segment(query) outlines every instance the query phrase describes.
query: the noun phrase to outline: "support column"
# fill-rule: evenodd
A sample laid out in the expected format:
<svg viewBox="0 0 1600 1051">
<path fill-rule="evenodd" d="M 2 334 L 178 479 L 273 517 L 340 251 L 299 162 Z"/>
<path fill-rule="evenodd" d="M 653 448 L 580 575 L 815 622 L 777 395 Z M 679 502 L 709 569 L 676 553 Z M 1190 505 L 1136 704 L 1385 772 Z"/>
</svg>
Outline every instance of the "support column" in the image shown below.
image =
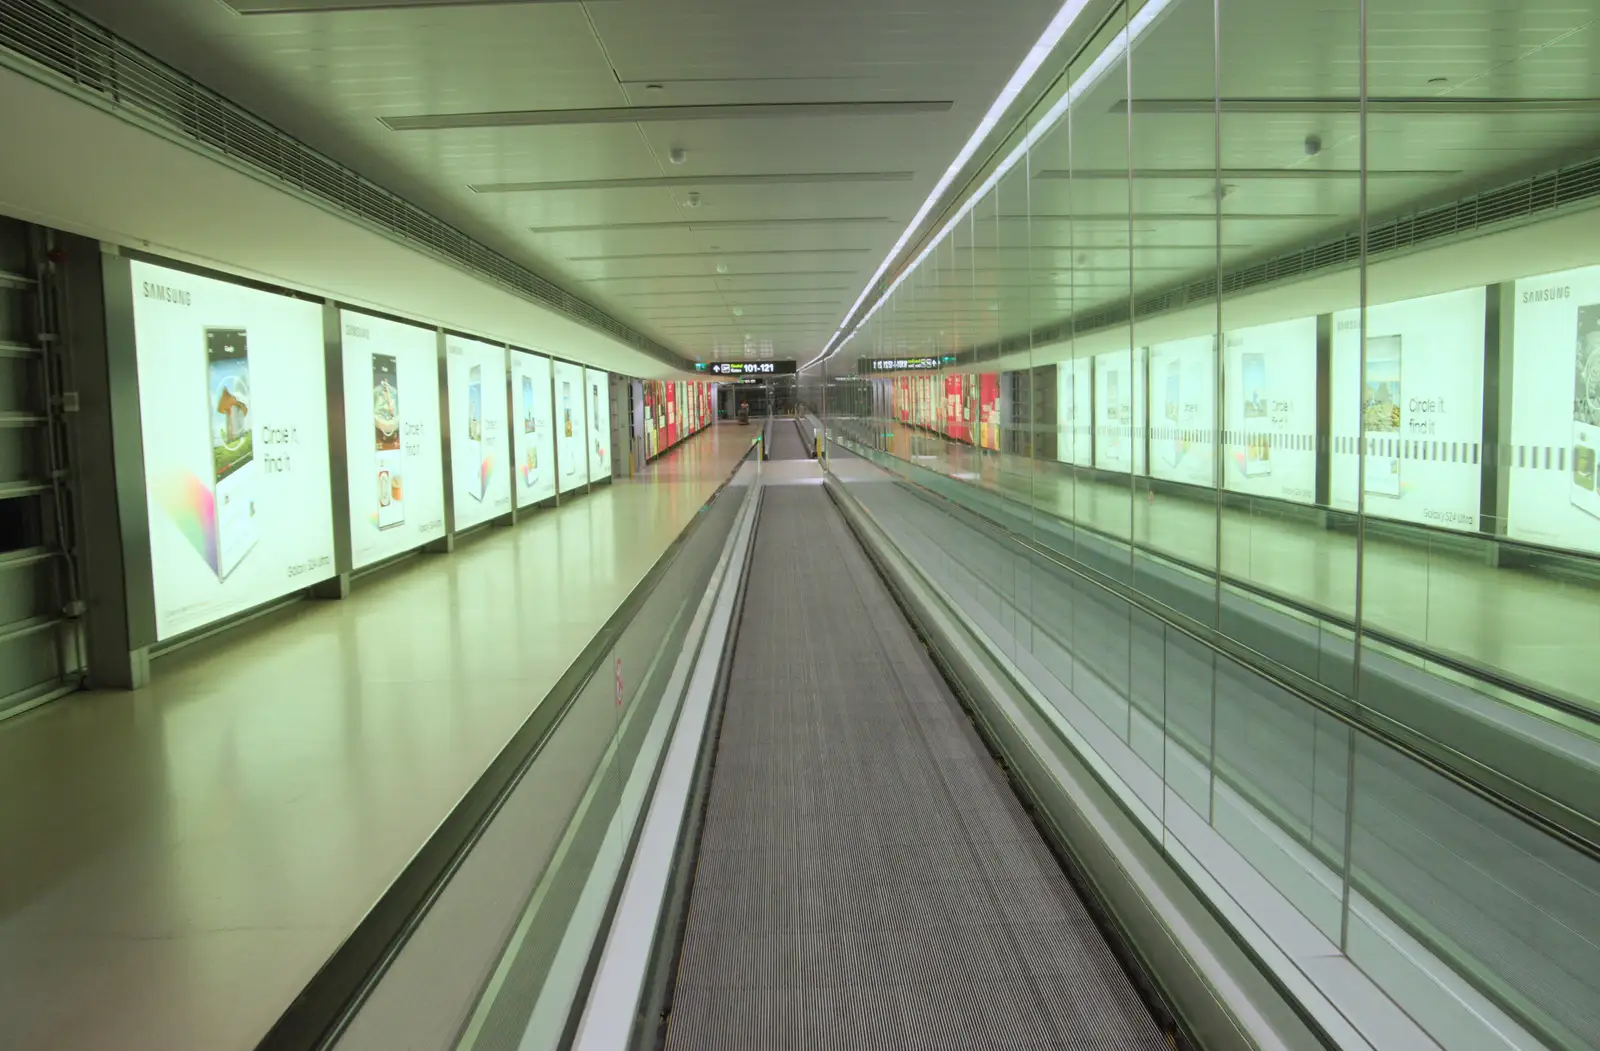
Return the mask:
<svg viewBox="0 0 1600 1051">
<path fill-rule="evenodd" d="M 349 596 L 353 560 L 349 500 L 350 469 L 346 428 L 341 312 L 337 304 L 327 300 L 323 308 L 323 324 L 325 368 L 326 418 L 329 422 L 328 435 L 335 575 L 310 587 L 310 595 L 320 599 L 342 599 Z"/>
<path fill-rule="evenodd" d="M 149 649 L 156 641 L 155 608 L 133 314 L 133 292 L 129 262 L 114 249 L 87 238 L 62 234 L 58 241 L 66 293 L 64 306 L 77 376 L 79 411 L 73 416 L 83 512 L 81 553 L 86 605 L 88 682 L 92 687 L 134 689 L 148 684 L 150 675 Z"/>
</svg>

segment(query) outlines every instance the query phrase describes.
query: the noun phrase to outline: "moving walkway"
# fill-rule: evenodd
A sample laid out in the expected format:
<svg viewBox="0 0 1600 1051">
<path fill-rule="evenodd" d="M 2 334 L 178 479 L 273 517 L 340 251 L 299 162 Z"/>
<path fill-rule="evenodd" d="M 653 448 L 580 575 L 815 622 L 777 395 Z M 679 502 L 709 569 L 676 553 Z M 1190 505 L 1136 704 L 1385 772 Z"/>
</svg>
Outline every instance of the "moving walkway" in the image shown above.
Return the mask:
<svg viewBox="0 0 1600 1051">
<path fill-rule="evenodd" d="M 1070 1047 L 1596 1047 L 1596 861 L 1435 770 L 1174 630 L 1117 606 L 1115 592 L 1017 549 L 985 522 L 836 445 L 830 470 L 772 472 L 752 457 L 643 583 L 397 885 L 260 1046 L 365 1048 Z"/>
</svg>

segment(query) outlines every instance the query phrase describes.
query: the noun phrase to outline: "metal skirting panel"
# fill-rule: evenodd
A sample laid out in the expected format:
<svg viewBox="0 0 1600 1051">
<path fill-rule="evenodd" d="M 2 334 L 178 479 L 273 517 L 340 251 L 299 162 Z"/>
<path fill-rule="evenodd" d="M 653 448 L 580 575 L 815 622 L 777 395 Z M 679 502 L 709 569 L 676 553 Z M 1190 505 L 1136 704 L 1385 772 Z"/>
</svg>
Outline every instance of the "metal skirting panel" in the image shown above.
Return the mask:
<svg viewBox="0 0 1600 1051">
<path fill-rule="evenodd" d="M 1081 902 L 826 494 L 818 487 L 779 487 L 767 491 L 729 685 L 667 1037 L 668 1050 L 726 1048 L 1163 1048 L 1165 1040 Z"/>
</svg>

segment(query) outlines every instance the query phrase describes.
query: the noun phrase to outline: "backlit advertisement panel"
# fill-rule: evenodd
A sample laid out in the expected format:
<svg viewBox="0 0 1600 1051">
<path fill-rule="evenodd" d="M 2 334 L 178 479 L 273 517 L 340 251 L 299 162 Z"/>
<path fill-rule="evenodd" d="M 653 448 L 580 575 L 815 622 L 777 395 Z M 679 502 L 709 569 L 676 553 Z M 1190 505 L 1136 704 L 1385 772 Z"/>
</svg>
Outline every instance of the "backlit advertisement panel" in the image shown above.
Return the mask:
<svg viewBox="0 0 1600 1051">
<path fill-rule="evenodd" d="M 1060 462 L 1091 467 L 1093 417 L 1091 410 L 1091 359 L 1085 357 L 1057 363 L 1057 458 Z"/>
<path fill-rule="evenodd" d="M 1152 418 L 1149 438 L 1150 472 L 1152 477 L 1208 487 L 1214 486 L 1214 463 L 1216 410 L 1215 338 L 1209 335 L 1153 345 L 1148 350 Z"/>
<path fill-rule="evenodd" d="M 439 424 L 438 367 L 438 335 L 432 330 L 343 309 L 340 313 L 352 566 L 357 569 L 415 548 L 445 534 L 442 437 Z"/>
<path fill-rule="evenodd" d="M 331 577 L 335 571 L 322 305 L 139 261 L 131 261 L 133 316 L 158 640 L 170 638 Z"/>
<path fill-rule="evenodd" d="M 1365 450 L 1365 512 L 1370 515 L 1468 531 L 1479 528 L 1485 311 L 1486 291 L 1481 287 L 1368 308 L 1365 364 L 1363 369 L 1359 310 L 1348 310 L 1334 314 L 1331 407 L 1334 445 L 1330 459 L 1330 501 L 1333 507 L 1354 511 L 1358 505 L 1361 451 Z"/>
<path fill-rule="evenodd" d="M 678 406 L 678 382 L 670 381 L 665 384 L 666 447 L 669 448 L 677 443 L 679 439 Z"/>
<path fill-rule="evenodd" d="M 1000 375 L 996 373 L 984 373 L 977 377 L 979 390 L 978 407 L 979 432 L 980 446 L 985 449 L 997 451 L 1001 448 L 1001 416 Z"/>
<path fill-rule="evenodd" d="M 1119 351 L 1094 356 L 1095 401 L 1094 405 L 1095 427 L 1094 466 L 1109 471 L 1145 473 L 1146 387 L 1146 350 L 1141 347 L 1132 352 Z"/>
<path fill-rule="evenodd" d="M 559 475 L 557 481 L 560 492 L 564 493 L 586 485 L 589 477 L 585 412 L 584 371 L 582 367 L 558 360 L 553 362 L 555 425 Z"/>
<path fill-rule="evenodd" d="M 545 357 L 514 349 L 510 356 L 511 366 L 512 426 L 515 475 L 513 483 L 518 508 L 527 507 L 556 495 L 555 431 L 552 407 L 550 360 Z"/>
<path fill-rule="evenodd" d="M 608 373 L 586 368 L 585 379 L 588 402 L 588 472 L 590 481 L 600 481 L 610 478 L 612 470 L 610 416 L 610 386 Z"/>
<path fill-rule="evenodd" d="M 510 445 L 507 420 L 507 350 L 502 346 L 446 334 L 447 394 L 449 407 L 453 500 L 456 530 L 463 530 L 510 511 L 512 499 L 509 475 Z"/>
<path fill-rule="evenodd" d="M 1600 552 L 1600 376 L 1600 266 L 1519 280 L 1515 285 L 1508 530 L 1510 537 L 1587 552 Z"/>
<path fill-rule="evenodd" d="M 1309 504 L 1315 501 L 1316 469 L 1316 396 L 1317 318 L 1310 317 L 1229 332 L 1225 337 L 1224 486 L 1230 490 Z"/>
</svg>

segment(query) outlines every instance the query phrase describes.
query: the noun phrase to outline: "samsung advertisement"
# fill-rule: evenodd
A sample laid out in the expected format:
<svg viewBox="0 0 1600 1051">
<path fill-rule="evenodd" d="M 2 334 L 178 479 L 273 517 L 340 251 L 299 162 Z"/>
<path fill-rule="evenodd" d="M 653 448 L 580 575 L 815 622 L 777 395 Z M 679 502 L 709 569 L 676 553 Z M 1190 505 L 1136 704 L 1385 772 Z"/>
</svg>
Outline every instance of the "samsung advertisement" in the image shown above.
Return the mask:
<svg viewBox="0 0 1600 1051">
<path fill-rule="evenodd" d="M 1141 347 L 1132 352 L 1126 350 L 1094 356 L 1094 409 L 1095 427 L 1094 466 L 1107 471 L 1145 473 L 1146 383 L 1146 349 Z"/>
<path fill-rule="evenodd" d="M 1057 459 L 1061 462 L 1083 466 L 1091 466 L 1093 421 L 1092 417 L 1091 362 L 1090 358 L 1079 358 L 1057 364 Z"/>
<path fill-rule="evenodd" d="M 448 334 L 445 341 L 446 353 L 454 515 L 456 530 L 466 529 L 510 511 L 512 491 L 508 475 L 510 448 L 507 421 L 507 348 Z"/>
<path fill-rule="evenodd" d="M 445 534 L 444 495 L 438 388 L 438 339 L 436 331 L 342 309 L 340 317 L 352 558 L 353 568 L 360 568 L 420 546 Z"/>
<path fill-rule="evenodd" d="M 329 462 L 322 305 L 135 260 L 130 264 L 157 632 L 165 640 L 331 577 L 335 573 L 332 499 Z"/>
<path fill-rule="evenodd" d="M 1479 527 L 1485 314 L 1486 292 L 1480 288 L 1369 307 L 1366 313 L 1366 354 L 1363 362 L 1360 310 L 1348 310 L 1333 315 L 1331 412 L 1334 444 L 1330 460 L 1330 503 L 1336 508 L 1355 511 L 1360 500 L 1369 515 L 1473 532 Z M 1361 474 L 1361 452 L 1365 452 L 1365 472 Z"/>
<path fill-rule="evenodd" d="M 1317 318 L 1310 317 L 1229 332 L 1224 337 L 1225 409 L 1224 487 L 1232 491 L 1309 504 L 1316 500 L 1316 448 Z"/>
<path fill-rule="evenodd" d="M 554 423 L 552 409 L 550 362 L 548 358 L 513 349 L 510 356 L 513 427 L 514 486 L 517 508 L 524 508 L 555 496 L 557 491 L 556 484 Z"/>
<path fill-rule="evenodd" d="M 1151 409 L 1149 453 L 1151 477 L 1209 487 L 1214 485 L 1216 374 L 1215 338 L 1209 335 L 1150 346 L 1148 350 Z"/>
<path fill-rule="evenodd" d="M 1600 552 L 1600 381 L 1600 266 L 1521 280 L 1514 285 L 1511 448 L 1509 476 L 1508 533 L 1513 538 L 1594 553 Z"/>
<path fill-rule="evenodd" d="M 589 479 L 596 482 L 609 479 L 612 471 L 610 417 L 610 387 L 608 374 L 602 371 L 585 369 L 585 387 L 588 400 L 588 469 Z"/>
<path fill-rule="evenodd" d="M 586 485 L 589 478 L 589 457 L 586 451 L 587 431 L 585 413 L 584 368 L 556 360 L 553 364 L 556 429 L 556 440 L 559 475 L 557 482 L 560 492 L 565 493 Z"/>
</svg>

